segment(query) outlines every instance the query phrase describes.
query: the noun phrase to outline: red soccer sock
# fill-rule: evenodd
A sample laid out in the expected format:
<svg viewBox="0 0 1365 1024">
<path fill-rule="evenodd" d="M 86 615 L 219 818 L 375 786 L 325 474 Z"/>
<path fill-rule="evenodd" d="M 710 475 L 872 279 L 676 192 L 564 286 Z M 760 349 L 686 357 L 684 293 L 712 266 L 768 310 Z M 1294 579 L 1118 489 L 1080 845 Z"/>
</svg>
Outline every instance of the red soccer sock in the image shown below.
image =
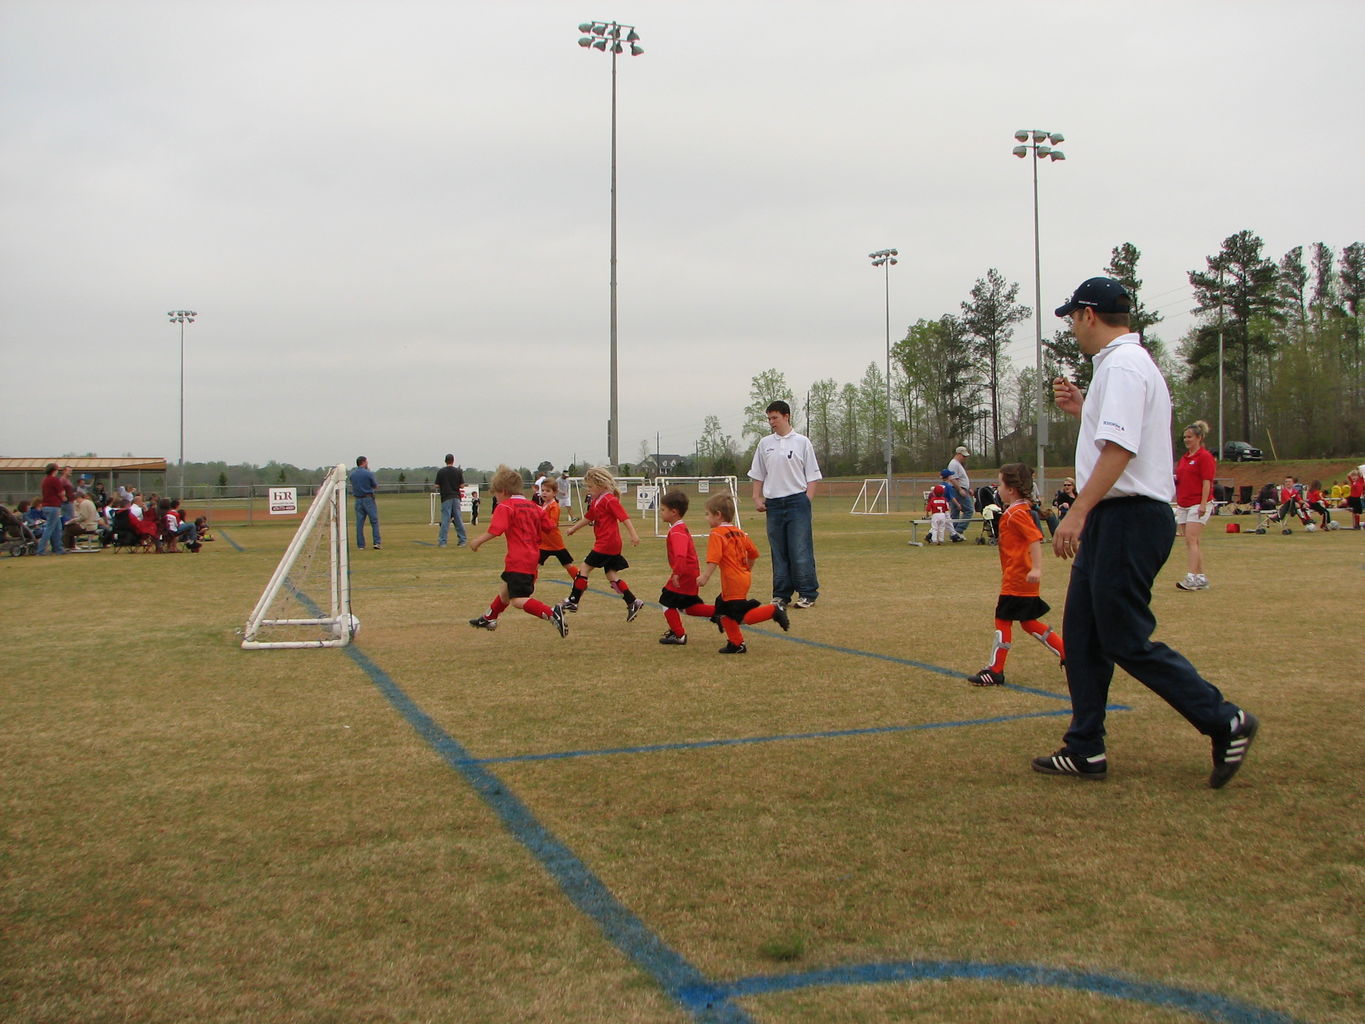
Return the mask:
<svg viewBox="0 0 1365 1024">
<path fill-rule="evenodd" d="M 495 596 L 490 604 L 489 608 L 485 614 L 485 617 L 490 620 L 496 620 L 501 613 L 508 607 L 508 604 L 502 600 L 500 596 Z"/>
<path fill-rule="evenodd" d="M 775 605 L 767 604 L 751 610 L 745 615 L 744 624 L 755 624 L 771 620 L 776 610 Z"/>
<path fill-rule="evenodd" d="M 550 619 L 552 611 L 551 607 L 540 601 L 534 598 L 528 598 L 522 607 L 522 610 L 529 614 L 542 619 Z"/>
<path fill-rule="evenodd" d="M 613 586 L 622 597 L 625 602 L 629 604 L 634 602 L 635 596 L 630 589 L 627 583 L 622 579 L 619 578 L 611 583 Z"/>
<path fill-rule="evenodd" d="M 1061 661 L 1065 661 L 1065 651 L 1062 637 L 1054 632 L 1045 624 L 1036 619 L 1020 623 L 1024 630 L 1058 656 Z"/>
<path fill-rule="evenodd" d="M 738 623 L 727 617 L 722 617 L 721 624 L 730 643 L 737 646 L 744 643 L 744 637 Z"/>
<path fill-rule="evenodd" d="M 699 604 L 689 607 L 686 611 L 687 615 L 697 617 L 711 618 L 715 613 L 715 606 L 708 604 Z"/>
<path fill-rule="evenodd" d="M 580 572 L 574 579 L 571 594 L 569 600 L 576 604 L 580 601 L 583 594 L 586 590 L 588 586 L 588 579 L 586 575 Z"/>
<path fill-rule="evenodd" d="M 999 674 L 1003 674 L 1004 667 L 1012 641 L 1012 623 L 1005 620 L 995 619 L 996 630 L 991 663 L 989 667 L 992 672 Z"/>
<path fill-rule="evenodd" d="M 677 609 L 671 608 L 664 608 L 664 615 L 667 625 L 675 636 L 685 636 L 685 629 L 683 625 L 682 618 Z"/>
</svg>

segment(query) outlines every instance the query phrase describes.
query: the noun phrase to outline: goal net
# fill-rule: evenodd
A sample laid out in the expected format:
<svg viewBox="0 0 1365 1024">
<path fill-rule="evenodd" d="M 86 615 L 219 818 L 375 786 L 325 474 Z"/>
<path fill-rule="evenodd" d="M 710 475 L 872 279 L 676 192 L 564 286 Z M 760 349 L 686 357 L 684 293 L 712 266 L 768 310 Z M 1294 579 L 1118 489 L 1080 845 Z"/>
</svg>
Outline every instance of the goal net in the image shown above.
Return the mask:
<svg viewBox="0 0 1365 1024">
<path fill-rule="evenodd" d="M 860 515 L 889 515 L 889 496 L 886 478 L 865 479 L 861 489 L 851 509 L 849 514 Z"/>
<path fill-rule="evenodd" d="M 247 649 L 340 647 L 349 644 L 359 623 L 351 613 L 346 515 L 346 466 L 339 465 L 330 470 L 247 622 L 241 647 Z"/>
<path fill-rule="evenodd" d="M 706 501 L 715 493 L 729 494 L 735 502 L 736 512 L 734 525 L 742 527 L 739 508 L 738 480 L 735 475 L 702 477 L 692 476 L 664 476 L 656 478 L 657 493 L 659 498 L 671 491 L 681 491 L 689 497 L 689 516 L 693 524 L 692 536 L 706 536 L 704 509 Z M 656 500 L 654 508 L 655 537 L 666 537 L 669 527 L 659 516 L 659 504 Z M 699 530 L 696 526 L 697 522 L 703 524 Z"/>
</svg>

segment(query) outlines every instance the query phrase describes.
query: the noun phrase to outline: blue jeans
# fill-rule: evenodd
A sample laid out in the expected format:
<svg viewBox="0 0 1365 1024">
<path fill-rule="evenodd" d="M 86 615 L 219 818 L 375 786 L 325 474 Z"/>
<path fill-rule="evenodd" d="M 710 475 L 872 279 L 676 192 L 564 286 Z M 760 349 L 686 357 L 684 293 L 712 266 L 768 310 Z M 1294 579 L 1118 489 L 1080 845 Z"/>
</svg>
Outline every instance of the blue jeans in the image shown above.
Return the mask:
<svg viewBox="0 0 1365 1024">
<path fill-rule="evenodd" d="M 44 506 L 41 510 L 44 519 L 43 528 L 39 538 L 36 553 L 41 556 L 46 553 L 44 549 L 50 546 L 53 554 L 65 554 L 62 539 L 62 520 L 60 508 Z"/>
<path fill-rule="evenodd" d="M 460 500 L 457 496 L 441 501 L 441 519 L 438 540 L 439 546 L 445 546 L 447 542 L 449 524 L 453 520 L 455 524 L 459 545 L 466 544 L 467 537 L 460 510 Z"/>
<path fill-rule="evenodd" d="M 367 517 L 370 522 L 374 547 L 380 547 L 380 532 L 376 500 L 372 494 L 362 497 L 357 497 L 354 504 L 356 527 L 356 547 L 364 549 L 364 522 Z"/>
<path fill-rule="evenodd" d="M 973 497 L 969 492 L 958 490 L 956 494 L 959 514 L 954 524 L 955 531 L 960 535 L 964 534 L 975 510 Z"/>
<path fill-rule="evenodd" d="M 790 600 L 793 590 L 812 602 L 818 597 L 818 584 L 813 545 L 811 501 L 804 491 L 793 495 L 765 499 L 767 521 L 766 525 L 773 567 L 773 598 L 785 601 Z"/>
<path fill-rule="evenodd" d="M 1110 685 L 1116 664 L 1161 697 L 1206 736 L 1226 736 L 1237 709 L 1178 652 L 1149 638 L 1157 623 L 1150 607 L 1151 585 L 1170 554 L 1175 534 L 1174 516 L 1168 504 L 1142 497 L 1104 500 L 1089 513 L 1081 535 L 1081 543 L 1071 571 L 1063 622 L 1063 635 L 1066 648 L 1065 668 L 1074 714 L 1064 742 L 1067 749 L 1084 757 L 1104 753 L 1104 723 Z"/>
</svg>

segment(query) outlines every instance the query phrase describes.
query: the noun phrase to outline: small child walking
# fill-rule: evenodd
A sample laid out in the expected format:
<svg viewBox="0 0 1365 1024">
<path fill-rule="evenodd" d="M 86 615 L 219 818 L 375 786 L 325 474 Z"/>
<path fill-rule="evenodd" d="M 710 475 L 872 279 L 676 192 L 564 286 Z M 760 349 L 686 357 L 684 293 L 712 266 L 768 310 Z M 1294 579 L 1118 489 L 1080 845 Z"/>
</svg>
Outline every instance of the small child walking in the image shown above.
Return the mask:
<svg viewBox="0 0 1365 1024">
<path fill-rule="evenodd" d="M 558 499 L 558 482 L 553 478 L 547 478 L 542 486 L 544 501 L 542 507 L 543 517 L 541 534 L 539 542 L 539 565 L 543 565 L 551 557 L 556 558 L 565 569 L 571 581 L 575 581 L 580 575 L 580 571 L 567 549 L 559 525 L 562 507 Z"/>
<path fill-rule="evenodd" d="M 707 583 L 716 569 L 720 570 L 721 594 L 713 605 L 698 605 L 690 614 L 710 615 L 727 637 L 727 644 L 719 649 L 719 653 L 728 655 L 748 653 L 740 624 L 754 624 L 772 619 L 786 632 L 790 625 L 787 610 L 780 604 L 761 605 L 748 597 L 751 581 L 751 570 L 760 553 L 745 532 L 733 524 L 735 509 L 733 498 L 727 494 L 715 494 L 706 502 L 706 517 L 711 529 L 708 539 L 705 571 L 697 580 L 698 590 Z"/>
<path fill-rule="evenodd" d="M 926 503 L 926 512 L 931 522 L 931 530 L 930 543 L 936 545 L 942 545 L 945 541 L 950 521 L 950 508 L 946 496 L 944 485 L 940 484 L 934 486 L 930 497 Z"/>
<path fill-rule="evenodd" d="M 609 469 L 599 466 L 590 468 L 584 475 L 583 483 L 590 499 L 583 516 L 565 532 L 571 536 L 587 524 L 594 528 L 594 545 L 585 560 L 585 566 L 574 580 L 572 591 L 564 606 L 569 611 L 576 611 L 588 584 L 588 578 L 592 568 L 602 568 L 610 584 L 621 595 L 627 606 L 626 622 L 634 621 L 645 603 L 637 598 L 619 574 L 630 566 L 622 554 L 621 527 L 626 530 L 634 547 L 639 545 L 638 532 L 619 499 L 619 489 Z"/>
<path fill-rule="evenodd" d="M 1051 608 L 1040 596 L 1042 534 L 1031 513 L 1032 471 L 1025 463 L 1013 463 L 1001 467 L 998 478 L 998 492 L 1006 507 L 997 520 L 999 556 L 1002 568 L 1001 589 L 995 612 L 995 638 L 990 665 L 967 678 L 977 686 L 996 686 L 1005 684 L 1004 668 L 1012 640 L 1012 623 L 1018 621 L 1025 631 L 1057 655 L 1061 664 L 1066 663 L 1063 639 L 1040 620 Z"/>
<path fill-rule="evenodd" d="M 534 616 L 551 621 L 563 638 L 568 631 L 561 605 L 549 606 L 532 597 L 538 571 L 538 557 L 543 518 L 542 509 L 525 497 L 520 473 L 501 464 L 491 479 L 490 489 L 498 501 L 486 531 L 469 542 L 470 550 L 476 551 L 495 536 L 505 536 L 507 547 L 501 585 L 485 613 L 469 621 L 471 626 L 492 631 L 497 628 L 500 614 L 509 606 L 517 607 Z"/>
<path fill-rule="evenodd" d="M 666 493 L 660 500 L 659 516 L 670 527 L 666 539 L 666 552 L 671 573 L 660 595 L 659 601 L 663 608 L 668 630 L 659 638 L 659 643 L 665 645 L 686 645 L 687 635 L 682 618 L 683 614 L 706 617 L 714 614 L 714 608 L 703 604 L 699 594 L 698 580 L 700 569 L 696 548 L 689 529 L 683 520 L 690 506 L 689 498 L 685 493 L 676 490 Z"/>
</svg>

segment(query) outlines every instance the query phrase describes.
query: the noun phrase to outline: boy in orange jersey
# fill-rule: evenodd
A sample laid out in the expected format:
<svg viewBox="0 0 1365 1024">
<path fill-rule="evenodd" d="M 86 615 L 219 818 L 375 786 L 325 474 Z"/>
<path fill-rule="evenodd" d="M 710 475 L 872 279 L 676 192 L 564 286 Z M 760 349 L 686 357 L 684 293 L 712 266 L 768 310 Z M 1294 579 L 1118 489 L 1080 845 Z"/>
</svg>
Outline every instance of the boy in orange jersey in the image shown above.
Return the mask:
<svg viewBox="0 0 1365 1024">
<path fill-rule="evenodd" d="M 571 582 L 578 578 L 580 571 L 566 547 L 559 525 L 562 507 L 558 499 L 558 482 L 553 478 L 547 478 L 542 485 L 543 501 L 542 507 L 543 515 L 542 531 L 539 543 L 540 552 L 538 565 L 542 565 L 551 557 L 557 558 L 568 574 Z"/>
<path fill-rule="evenodd" d="M 698 594 L 698 579 L 700 570 L 695 545 L 689 529 L 683 521 L 690 504 L 686 494 L 677 490 L 666 493 L 660 500 L 659 516 L 670 527 L 666 540 L 666 551 L 671 574 L 658 599 L 663 607 L 668 630 L 658 639 L 661 645 L 685 645 L 688 639 L 681 615 L 706 616 L 714 615 L 714 608 L 703 604 Z"/>
<path fill-rule="evenodd" d="M 785 608 L 780 604 L 761 605 L 748 597 L 751 581 L 751 569 L 760 554 L 747 534 L 733 523 L 735 508 L 733 498 L 727 494 L 712 495 L 706 504 L 706 517 L 711 529 L 708 540 L 706 569 L 697 581 L 698 590 L 707 583 L 716 569 L 720 569 L 721 593 L 714 605 L 698 605 L 692 614 L 710 614 L 727 636 L 727 644 L 718 650 L 722 654 L 745 654 L 748 650 L 739 623 L 752 624 L 773 619 L 785 631 L 789 629 L 789 619 Z"/>
<path fill-rule="evenodd" d="M 995 686 L 1005 684 L 1004 666 L 1012 640 L 1012 623 L 1018 621 L 1027 633 L 1052 651 L 1065 665 L 1065 653 L 1062 638 L 1039 619 L 1051 609 L 1040 597 L 1042 533 L 1032 517 L 1030 497 L 1033 484 L 1031 469 L 1021 462 L 1001 467 L 997 490 L 1006 508 L 997 521 L 999 555 L 1002 568 L 1002 585 L 995 612 L 996 631 L 991 664 L 967 678 L 976 686 Z"/>
<path fill-rule="evenodd" d="M 474 552 L 495 536 L 505 536 L 507 547 L 501 586 L 485 613 L 469 621 L 471 626 L 492 631 L 497 627 L 500 614 L 510 605 L 553 623 L 563 638 L 568 631 L 561 605 L 548 606 L 532 597 L 538 570 L 537 560 L 543 520 L 543 509 L 525 498 L 521 474 L 501 464 L 490 482 L 490 489 L 499 501 L 486 531 L 468 543 Z"/>
</svg>

